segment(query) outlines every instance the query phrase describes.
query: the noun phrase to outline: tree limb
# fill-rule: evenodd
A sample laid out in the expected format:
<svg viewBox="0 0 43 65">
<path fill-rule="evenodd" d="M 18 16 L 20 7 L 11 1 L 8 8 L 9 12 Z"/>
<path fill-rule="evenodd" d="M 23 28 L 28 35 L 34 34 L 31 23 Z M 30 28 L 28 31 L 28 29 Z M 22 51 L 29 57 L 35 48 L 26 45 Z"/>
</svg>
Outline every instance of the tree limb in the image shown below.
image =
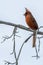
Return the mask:
<svg viewBox="0 0 43 65">
<path fill-rule="evenodd" d="M 0 24 L 11 25 L 9 26 L 14 26 L 27 31 L 34 32 L 34 31 L 29 28 L 19 24 L 18 25 L 13 23 L 2 21 L 0 21 Z M 39 31 L 37 31 L 37 34 L 43 35 L 43 32 Z"/>
</svg>

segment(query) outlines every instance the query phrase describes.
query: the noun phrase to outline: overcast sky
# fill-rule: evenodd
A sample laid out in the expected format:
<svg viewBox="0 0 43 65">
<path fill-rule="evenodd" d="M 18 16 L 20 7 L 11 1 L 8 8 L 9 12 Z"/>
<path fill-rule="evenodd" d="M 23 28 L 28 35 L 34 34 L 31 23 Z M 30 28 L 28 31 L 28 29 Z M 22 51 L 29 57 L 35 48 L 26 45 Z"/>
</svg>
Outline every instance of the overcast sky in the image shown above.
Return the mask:
<svg viewBox="0 0 43 65">
<path fill-rule="evenodd" d="M 25 22 L 25 17 L 23 15 L 25 11 L 25 7 L 29 9 L 31 11 L 37 22 L 39 27 L 42 26 L 43 26 L 43 0 L 0 0 L 0 20 L 6 21 L 7 22 L 11 22 L 16 24 L 20 24 L 28 27 L 26 23 Z M 9 36 L 12 34 L 14 28 L 9 26 L 4 25 L 0 25 L 0 65 L 4 65 L 4 60 L 11 61 L 9 62 L 14 62 L 15 61 L 14 56 L 15 55 L 10 55 L 10 54 L 13 50 L 13 42 L 12 38 L 8 40 L 6 40 L 2 45 L 1 42 L 3 39 L 2 37 L 6 35 Z M 41 39 L 41 43 L 39 55 L 40 57 L 37 61 L 35 57 L 33 58 L 32 56 L 36 55 L 35 50 L 36 49 L 32 48 L 32 37 L 24 46 L 23 48 L 18 62 L 19 62 L 19 65 L 43 65 L 43 39 Z M 31 35 L 31 32 L 28 32 L 24 30 L 19 29 L 16 31 L 20 32 L 16 34 L 22 37 L 21 38 L 17 37 L 16 38 L 16 48 L 17 56 L 19 51 L 19 50 L 24 40 L 30 35 Z M 37 45 L 38 41 L 38 39 L 36 43 Z M 43 31 L 43 29 L 40 30 Z"/>
</svg>

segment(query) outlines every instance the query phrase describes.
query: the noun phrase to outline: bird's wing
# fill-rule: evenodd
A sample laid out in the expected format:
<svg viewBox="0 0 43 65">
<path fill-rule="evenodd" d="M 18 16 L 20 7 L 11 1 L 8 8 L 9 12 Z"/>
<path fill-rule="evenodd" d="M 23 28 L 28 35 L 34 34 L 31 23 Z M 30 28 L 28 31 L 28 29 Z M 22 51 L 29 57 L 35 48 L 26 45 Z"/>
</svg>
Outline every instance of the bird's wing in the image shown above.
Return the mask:
<svg viewBox="0 0 43 65">
<path fill-rule="evenodd" d="M 31 15 L 31 19 L 36 28 L 38 29 L 38 25 L 34 17 Z"/>
</svg>

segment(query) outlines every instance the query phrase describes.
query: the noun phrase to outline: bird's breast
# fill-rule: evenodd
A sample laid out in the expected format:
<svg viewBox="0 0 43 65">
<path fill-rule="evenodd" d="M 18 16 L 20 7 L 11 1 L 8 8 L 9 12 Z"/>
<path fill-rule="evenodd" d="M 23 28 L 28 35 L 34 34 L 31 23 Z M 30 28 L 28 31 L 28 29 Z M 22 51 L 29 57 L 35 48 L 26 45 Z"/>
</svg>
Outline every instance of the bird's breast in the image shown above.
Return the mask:
<svg viewBox="0 0 43 65">
<path fill-rule="evenodd" d="M 36 20 L 35 22 L 32 18 L 31 20 L 31 16 L 27 15 L 26 18 L 26 22 L 29 27 L 33 30 L 37 30 L 38 26 L 37 28 Z"/>
</svg>

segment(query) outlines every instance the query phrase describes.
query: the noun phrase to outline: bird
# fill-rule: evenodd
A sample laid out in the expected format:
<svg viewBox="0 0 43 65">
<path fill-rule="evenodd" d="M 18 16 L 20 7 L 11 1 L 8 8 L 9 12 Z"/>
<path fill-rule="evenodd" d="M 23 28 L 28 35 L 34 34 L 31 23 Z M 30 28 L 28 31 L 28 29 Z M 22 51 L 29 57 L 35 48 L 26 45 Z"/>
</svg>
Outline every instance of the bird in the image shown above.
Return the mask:
<svg viewBox="0 0 43 65">
<path fill-rule="evenodd" d="M 36 34 L 38 29 L 38 25 L 36 20 L 30 11 L 31 10 L 29 10 L 26 8 L 25 7 L 26 12 L 24 14 L 26 23 L 30 29 L 34 31 L 33 34 L 33 38 L 32 42 L 33 41 L 32 45 L 33 49 L 36 45 Z"/>
</svg>

